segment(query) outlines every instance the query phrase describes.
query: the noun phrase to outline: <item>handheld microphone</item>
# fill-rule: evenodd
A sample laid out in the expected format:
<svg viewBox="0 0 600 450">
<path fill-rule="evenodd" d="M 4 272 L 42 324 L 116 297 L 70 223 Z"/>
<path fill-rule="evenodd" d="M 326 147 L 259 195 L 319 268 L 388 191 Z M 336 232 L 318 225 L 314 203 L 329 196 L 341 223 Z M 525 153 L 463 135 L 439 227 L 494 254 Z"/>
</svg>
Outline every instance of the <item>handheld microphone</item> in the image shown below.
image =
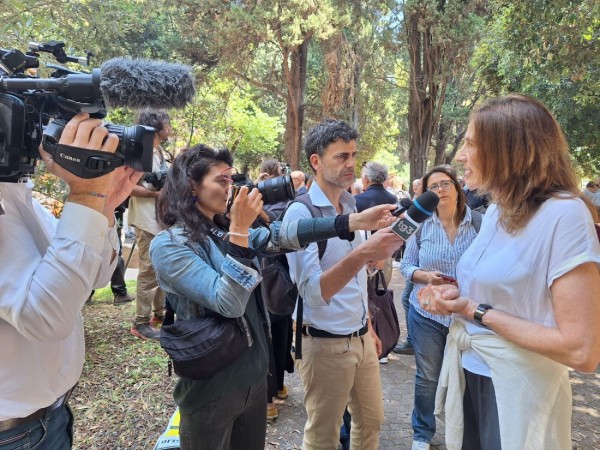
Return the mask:
<svg viewBox="0 0 600 450">
<path fill-rule="evenodd" d="M 406 241 L 415 233 L 422 223 L 432 215 L 436 208 L 439 202 L 439 198 L 435 192 L 427 191 L 413 201 L 413 204 L 408 209 L 403 218 L 399 219 L 392 227 L 392 230 L 405 241 Z"/>
<path fill-rule="evenodd" d="M 399 204 L 395 210 L 390 213 L 395 217 L 398 217 L 414 204 L 413 203 L 411 199 L 407 197 L 400 199 Z"/>
</svg>

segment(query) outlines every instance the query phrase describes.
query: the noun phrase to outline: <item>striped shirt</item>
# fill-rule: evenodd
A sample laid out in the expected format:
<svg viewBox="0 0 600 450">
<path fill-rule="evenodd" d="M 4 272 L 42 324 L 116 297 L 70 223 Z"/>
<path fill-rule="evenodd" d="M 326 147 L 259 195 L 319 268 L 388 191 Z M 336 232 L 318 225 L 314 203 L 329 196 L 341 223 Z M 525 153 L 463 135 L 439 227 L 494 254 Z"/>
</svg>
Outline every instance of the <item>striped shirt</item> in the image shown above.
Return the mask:
<svg viewBox="0 0 600 450">
<path fill-rule="evenodd" d="M 451 243 L 436 213 L 422 224 L 419 248 L 416 237 L 408 240 L 401 266 L 402 273 L 407 280 L 412 280 L 413 273 L 417 270 L 434 271 L 456 278 L 456 266 L 462 255 L 476 237 L 477 232 L 471 222 L 471 210 L 467 207 L 465 217 L 459 225 L 453 246 Z M 451 324 L 451 316 L 437 315 L 432 314 L 421 308 L 417 299 L 417 294 L 421 288 L 425 287 L 426 283 L 415 282 L 409 301 L 418 313 L 447 327 Z"/>
</svg>

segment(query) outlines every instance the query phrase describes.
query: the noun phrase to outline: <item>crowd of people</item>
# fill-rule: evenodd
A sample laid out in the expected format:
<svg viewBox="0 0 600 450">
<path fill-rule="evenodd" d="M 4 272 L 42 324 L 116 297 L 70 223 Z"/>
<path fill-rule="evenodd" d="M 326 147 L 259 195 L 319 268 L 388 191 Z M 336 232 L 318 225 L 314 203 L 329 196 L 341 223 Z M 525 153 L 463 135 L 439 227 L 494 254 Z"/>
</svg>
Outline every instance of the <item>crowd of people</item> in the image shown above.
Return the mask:
<svg viewBox="0 0 600 450">
<path fill-rule="evenodd" d="M 287 398 L 284 371 L 298 370 L 307 417 L 303 435 L 304 450 L 335 449 L 339 446 L 341 421 L 349 422 L 349 449 L 377 449 L 385 413 L 379 365 L 388 362 L 372 322 L 367 285 L 377 270 L 389 280 L 396 260 L 407 283 L 402 298 L 408 334 L 394 349 L 397 354 L 414 355 L 416 368 L 412 417 L 413 450 L 429 449 L 436 430 L 436 415 L 445 414 L 446 444 L 449 449 L 571 449 L 571 391 L 567 369 L 595 371 L 600 361 L 600 246 L 596 235 L 598 184 L 590 181 L 583 195 L 579 190 L 563 132 L 547 108 L 531 97 L 515 94 L 487 101 L 472 114 L 457 160 L 465 175 L 461 179 L 452 165 L 436 166 L 411 183 L 413 200 L 423 192 L 434 192 L 440 200 L 435 211 L 406 243 L 392 229 L 392 211 L 410 194 L 384 164 L 369 161 L 362 166 L 360 182 L 356 180 L 359 132 L 344 121 L 328 119 L 307 132 L 303 150 L 311 175 L 298 170 L 288 174 L 297 197 L 266 204 L 258 188 L 233 186 L 237 174 L 231 152 L 199 144 L 182 150 L 171 160 L 161 147 L 171 131 L 167 113 L 143 111 L 137 122 L 155 127 L 153 171 L 161 183 L 125 166 L 98 178 L 82 179 L 53 163 L 51 156 L 40 151 L 49 171 L 66 181 L 70 190 L 60 221 L 54 220 L 32 200 L 29 183 L 0 183 L 0 255 L 20 271 L 0 275 L 0 334 L 4 364 L 0 368 L 0 449 L 25 448 L 59 450 L 72 448 L 73 415 L 67 402 L 81 374 L 84 358 L 82 309 L 92 290 L 105 285 L 123 264 L 115 214 L 129 197 L 129 223 L 134 226 L 140 261 L 132 335 L 142 339 L 159 339 L 161 322 L 173 327 L 194 320 L 235 321 L 248 348 L 229 363 L 201 378 L 179 377 L 173 395 L 181 413 L 180 444 L 183 450 L 264 449 L 267 421 L 278 417 L 274 398 Z M 290 280 L 298 290 L 298 315 L 273 313 L 263 285 L 261 259 L 282 254 Z M 81 112 L 67 124 L 60 140 L 63 145 L 114 153 L 118 140 L 98 121 Z M 272 159 L 263 162 L 257 182 L 280 177 L 286 168 Z M 134 300 L 114 277 L 116 305 Z M 291 361 L 292 345 L 301 346 L 301 357 Z M 293 343 L 294 318 L 298 336 Z"/>
</svg>

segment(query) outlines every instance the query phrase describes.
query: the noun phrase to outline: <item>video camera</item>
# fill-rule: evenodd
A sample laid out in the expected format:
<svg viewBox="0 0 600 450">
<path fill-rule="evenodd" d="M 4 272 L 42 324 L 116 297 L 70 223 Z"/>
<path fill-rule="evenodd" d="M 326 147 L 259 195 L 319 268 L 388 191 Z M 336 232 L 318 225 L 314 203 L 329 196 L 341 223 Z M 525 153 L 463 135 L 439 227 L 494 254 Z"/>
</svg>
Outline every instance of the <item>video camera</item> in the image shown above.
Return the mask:
<svg viewBox="0 0 600 450">
<path fill-rule="evenodd" d="M 109 132 L 118 135 L 119 144 L 115 154 L 60 145 L 59 140 L 66 123 L 79 112 L 88 112 L 92 118 L 104 118 L 107 114 L 101 85 L 104 81 L 104 69 L 93 69 L 91 73 L 76 72 L 56 64 L 48 64 L 54 71 L 48 79 L 38 77 L 31 71 L 39 67 L 39 52 L 51 52 L 59 63 L 76 62 L 87 65 L 92 54 L 88 52 L 86 58 L 69 56 L 64 52 L 64 42 L 50 41 L 42 44 L 30 43 L 27 54 L 15 49 L 9 50 L 0 48 L 0 181 L 17 181 L 25 175 L 33 173 L 39 154 L 38 149 L 41 142 L 44 150 L 51 154 L 55 162 L 81 178 L 93 178 L 101 176 L 125 164 L 139 171 L 152 172 L 152 163 L 154 128 L 138 125 L 128 127 L 114 124 L 105 124 Z"/>
</svg>

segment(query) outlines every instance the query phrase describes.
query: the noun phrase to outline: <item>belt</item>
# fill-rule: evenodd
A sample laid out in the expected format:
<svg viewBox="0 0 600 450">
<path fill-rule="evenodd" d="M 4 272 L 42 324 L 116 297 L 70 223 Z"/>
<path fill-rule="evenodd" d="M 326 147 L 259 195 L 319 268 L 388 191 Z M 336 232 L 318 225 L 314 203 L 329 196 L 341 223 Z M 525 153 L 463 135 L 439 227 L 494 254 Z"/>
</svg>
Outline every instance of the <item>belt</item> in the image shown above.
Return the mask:
<svg viewBox="0 0 600 450">
<path fill-rule="evenodd" d="M 65 394 L 60 397 L 51 405 L 47 407 L 42 408 L 29 415 L 25 417 L 21 418 L 8 419 L 0 422 L 0 432 L 6 431 L 35 420 L 43 418 L 48 412 L 59 408 L 67 402 L 76 385 L 69 389 Z"/>
<path fill-rule="evenodd" d="M 367 333 L 368 329 L 368 323 L 360 329 L 349 334 L 339 335 L 341 334 L 335 334 L 308 326 L 303 326 L 302 331 L 305 336 L 308 336 L 322 338 L 347 338 L 358 337 L 362 336 Z"/>
</svg>

